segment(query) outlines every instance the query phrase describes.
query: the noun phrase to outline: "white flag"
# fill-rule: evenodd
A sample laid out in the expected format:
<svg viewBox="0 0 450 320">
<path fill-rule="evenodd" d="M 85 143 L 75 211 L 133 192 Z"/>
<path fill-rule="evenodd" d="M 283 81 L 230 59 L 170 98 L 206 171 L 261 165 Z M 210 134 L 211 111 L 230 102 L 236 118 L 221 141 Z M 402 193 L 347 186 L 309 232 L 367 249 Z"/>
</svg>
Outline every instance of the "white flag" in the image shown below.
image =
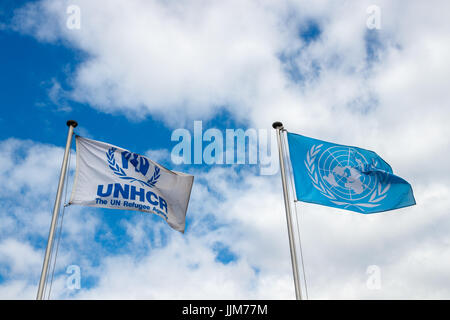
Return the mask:
<svg viewBox="0 0 450 320">
<path fill-rule="evenodd" d="M 185 230 L 185 218 L 194 178 L 192 175 L 171 171 L 145 157 L 109 144 L 76 136 L 76 171 L 74 184 L 70 200 L 70 204 L 126 210 L 134 210 L 152 213 L 159 215 L 173 228 L 181 232 Z"/>
</svg>

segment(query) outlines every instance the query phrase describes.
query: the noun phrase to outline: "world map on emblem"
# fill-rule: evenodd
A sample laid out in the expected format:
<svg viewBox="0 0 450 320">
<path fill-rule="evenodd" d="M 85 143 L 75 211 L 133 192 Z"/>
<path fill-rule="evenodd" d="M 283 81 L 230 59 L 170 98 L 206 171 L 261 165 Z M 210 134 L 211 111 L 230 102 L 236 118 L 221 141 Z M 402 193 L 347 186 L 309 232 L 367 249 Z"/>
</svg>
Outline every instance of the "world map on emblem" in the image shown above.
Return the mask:
<svg viewBox="0 0 450 320">
<path fill-rule="evenodd" d="M 334 146 L 325 150 L 320 154 L 318 162 L 318 172 L 324 186 L 333 194 L 338 198 L 350 201 L 359 200 L 368 196 L 373 192 L 377 185 L 377 179 L 375 175 L 367 174 L 363 174 L 365 168 L 371 166 L 364 156 L 356 150 L 350 147 L 338 146 Z"/>
</svg>

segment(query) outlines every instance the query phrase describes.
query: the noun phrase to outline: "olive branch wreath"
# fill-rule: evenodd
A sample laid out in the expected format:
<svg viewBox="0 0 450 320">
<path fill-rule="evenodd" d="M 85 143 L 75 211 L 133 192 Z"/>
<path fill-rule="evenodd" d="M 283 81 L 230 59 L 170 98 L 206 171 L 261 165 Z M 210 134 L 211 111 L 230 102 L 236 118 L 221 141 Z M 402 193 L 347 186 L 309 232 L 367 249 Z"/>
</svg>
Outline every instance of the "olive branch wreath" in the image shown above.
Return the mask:
<svg viewBox="0 0 450 320">
<path fill-rule="evenodd" d="M 321 194 L 329 199 L 333 203 L 338 205 L 342 205 L 346 208 L 350 206 L 355 206 L 364 211 L 363 207 L 366 208 L 371 208 L 379 206 L 381 204 L 379 202 L 387 196 L 387 192 L 390 188 L 391 184 L 390 182 L 386 187 L 383 188 L 382 182 L 386 182 L 382 179 L 377 179 L 377 186 L 372 193 L 368 202 L 366 203 L 351 203 L 342 201 L 338 201 L 335 195 L 329 191 L 319 179 L 317 173 L 315 165 L 315 161 L 318 154 L 323 146 L 323 144 L 318 145 L 313 145 L 309 151 L 307 152 L 306 159 L 304 162 L 313 185 Z"/>
<path fill-rule="evenodd" d="M 109 167 L 113 172 L 116 175 L 120 178 L 125 180 L 129 180 L 131 182 L 137 181 L 143 185 L 150 187 L 154 187 L 160 177 L 160 168 L 157 166 L 155 166 L 154 172 L 152 177 L 147 181 L 140 180 L 136 178 L 127 176 L 125 172 L 119 165 L 116 161 L 115 158 L 115 154 L 116 148 L 112 147 L 106 153 L 108 163 Z"/>
</svg>

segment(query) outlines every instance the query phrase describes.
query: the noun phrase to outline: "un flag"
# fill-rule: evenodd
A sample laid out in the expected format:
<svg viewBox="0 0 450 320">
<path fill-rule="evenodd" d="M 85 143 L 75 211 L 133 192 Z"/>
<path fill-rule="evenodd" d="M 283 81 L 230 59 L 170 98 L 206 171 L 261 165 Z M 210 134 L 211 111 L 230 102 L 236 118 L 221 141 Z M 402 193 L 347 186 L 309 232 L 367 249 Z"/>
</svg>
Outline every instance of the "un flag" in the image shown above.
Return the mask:
<svg viewBox="0 0 450 320">
<path fill-rule="evenodd" d="M 329 206 L 364 213 L 373 213 L 396 209 L 416 204 L 411 186 L 408 182 L 393 174 L 391 166 L 374 152 L 356 147 L 340 145 L 319 140 L 292 133 L 287 133 L 290 157 L 292 165 L 297 200 Z"/>
</svg>

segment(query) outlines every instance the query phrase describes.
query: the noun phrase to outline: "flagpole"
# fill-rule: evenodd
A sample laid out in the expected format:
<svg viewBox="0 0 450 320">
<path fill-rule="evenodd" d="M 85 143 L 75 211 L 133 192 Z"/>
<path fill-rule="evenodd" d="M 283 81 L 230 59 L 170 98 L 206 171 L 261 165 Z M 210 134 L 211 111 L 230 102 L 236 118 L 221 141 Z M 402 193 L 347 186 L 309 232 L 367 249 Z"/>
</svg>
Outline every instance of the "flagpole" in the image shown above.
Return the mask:
<svg viewBox="0 0 450 320">
<path fill-rule="evenodd" d="M 66 174 L 69 155 L 73 133 L 74 128 L 79 124 L 73 120 L 67 121 L 67 126 L 69 127 L 63 161 L 61 169 L 58 187 L 55 201 L 48 239 L 42 270 L 39 284 L 37 296 L 37 300 L 42 300 L 43 298 L 44 288 L 47 276 L 48 269 L 48 265 L 52 248 L 55 229 L 61 202 L 61 198 Z"/>
<path fill-rule="evenodd" d="M 281 175 L 283 191 L 286 214 L 286 216 L 290 250 L 292 267 L 294 280 L 295 292 L 297 300 L 302 300 L 301 289 L 299 279 L 299 274 L 293 233 L 292 226 L 291 210 L 286 180 L 283 152 L 282 142 L 281 137 L 281 132 L 284 128 L 282 122 L 273 122 L 272 127 L 276 130 L 277 138 L 279 155 L 279 159 Z"/>
</svg>

